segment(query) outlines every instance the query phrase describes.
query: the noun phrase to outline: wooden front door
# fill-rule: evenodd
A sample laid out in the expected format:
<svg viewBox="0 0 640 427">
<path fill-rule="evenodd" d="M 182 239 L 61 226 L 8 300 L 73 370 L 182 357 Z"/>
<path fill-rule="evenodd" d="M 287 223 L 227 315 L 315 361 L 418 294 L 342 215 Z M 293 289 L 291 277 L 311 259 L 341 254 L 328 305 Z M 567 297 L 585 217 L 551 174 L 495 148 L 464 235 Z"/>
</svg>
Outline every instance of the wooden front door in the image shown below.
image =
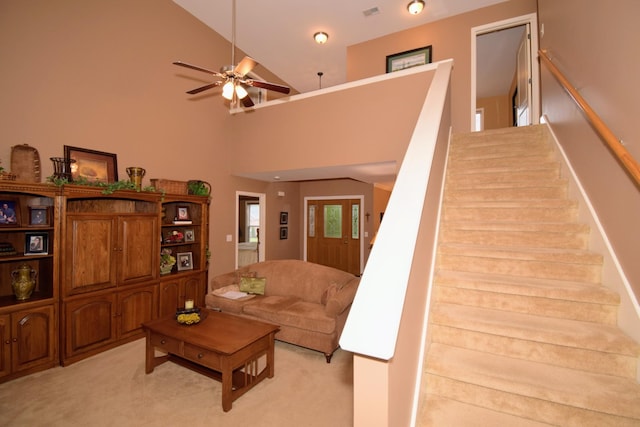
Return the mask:
<svg viewBox="0 0 640 427">
<path fill-rule="evenodd" d="M 358 275 L 360 274 L 360 199 L 335 199 L 333 200 L 309 200 L 307 206 L 307 261 L 329 266 Z"/>
</svg>

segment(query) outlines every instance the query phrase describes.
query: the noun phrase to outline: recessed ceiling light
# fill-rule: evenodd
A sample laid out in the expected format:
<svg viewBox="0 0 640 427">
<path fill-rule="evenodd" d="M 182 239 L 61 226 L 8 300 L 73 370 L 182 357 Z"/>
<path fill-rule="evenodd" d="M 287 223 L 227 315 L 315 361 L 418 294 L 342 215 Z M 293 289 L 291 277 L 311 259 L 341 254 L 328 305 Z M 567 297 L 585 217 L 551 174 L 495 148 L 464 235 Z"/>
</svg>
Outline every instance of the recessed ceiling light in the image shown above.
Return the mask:
<svg viewBox="0 0 640 427">
<path fill-rule="evenodd" d="M 326 32 L 316 32 L 313 37 L 317 44 L 325 44 L 327 41 L 329 36 L 328 35 Z"/>
<path fill-rule="evenodd" d="M 410 14 L 416 15 L 422 12 L 423 9 L 426 3 L 422 0 L 412 0 L 407 6 L 407 8 Z"/>
</svg>

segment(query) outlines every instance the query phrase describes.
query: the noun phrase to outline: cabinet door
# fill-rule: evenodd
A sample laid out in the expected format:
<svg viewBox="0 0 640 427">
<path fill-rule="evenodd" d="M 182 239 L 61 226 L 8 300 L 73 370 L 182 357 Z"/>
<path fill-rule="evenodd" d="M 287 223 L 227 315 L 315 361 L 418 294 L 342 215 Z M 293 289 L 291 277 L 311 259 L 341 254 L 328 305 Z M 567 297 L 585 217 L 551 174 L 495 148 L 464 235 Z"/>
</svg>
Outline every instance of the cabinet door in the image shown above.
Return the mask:
<svg viewBox="0 0 640 427">
<path fill-rule="evenodd" d="M 12 362 L 12 370 L 16 372 L 34 367 L 40 365 L 52 364 L 56 358 L 57 338 L 55 331 L 55 312 L 53 306 L 45 306 L 39 308 L 31 309 L 18 312 L 12 314 L 12 335 L 13 339 Z"/>
<path fill-rule="evenodd" d="M 100 296 L 86 298 L 64 303 L 64 310 L 65 315 L 64 324 L 64 339 L 65 357 L 70 357 L 97 348 L 115 341 L 116 337 L 116 327 L 114 319 L 116 314 L 114 294 Z"/>
<path fill-rule="evenodd" d="M 118 338 L 125 338 L 142 333 L 141 323 L 157 318 L 157 285 L 151 285 L 149 286 L 118 292 Z"/>
<path fill-rule="evenodd" d="M 184 279 L 184 299 L 190 299 L 194 300 L 196 306 L 204 306 L 205 288 L 205 284 L 203 278 L 205 274 L 200 274 L 191 276 Z"/>
<path fill-rule="evenodd" d="M 116 224 L 113 216 L 103 215 L 68 215 L 66 223 L 63 278 L 63 284 L 66 295 L 70 295 L 112 287 L 116 286 L 116 269 L 115 254 L 117 249 L 116 234 Z"/>
<path fill-rule="evenodd" d="M 183 301 L 181 305 L 180 280 L 172 279 L 170 280 L 164 280 L 160 283 L 159 304 L 159 316 L 162 317 L 168 315 L 175 314 L 177 308 L 184 305 Z"/>
<path fill-rule="evenodd" d="M 159 273 L 159 235 L 158 220 L 157 216 L 148 216 L 136 215 L 134 216 L 124 216 L 119 218 L 119 226 L 120 232 L 118 248 L 120 255 L 119 285 L 121 285 L 155 279 Z"/>
<path fill-rule="evenodd" d="M 10 315 L 0 315 L 0 378 L 7 375 L 11 373 L 11 366 L 10 362 L 11 350 L 11 340 L 10 319 Z"/>
</svg>

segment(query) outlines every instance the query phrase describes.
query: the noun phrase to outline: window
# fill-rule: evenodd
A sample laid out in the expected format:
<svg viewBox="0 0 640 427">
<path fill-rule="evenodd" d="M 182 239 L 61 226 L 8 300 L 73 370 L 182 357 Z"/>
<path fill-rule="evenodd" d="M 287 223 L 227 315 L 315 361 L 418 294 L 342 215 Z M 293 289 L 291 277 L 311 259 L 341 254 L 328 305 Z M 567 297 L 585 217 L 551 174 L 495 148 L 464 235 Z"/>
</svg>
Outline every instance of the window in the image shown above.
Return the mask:
<svg viewBox="0 0 640 427">
<path fill-rule="evenodd" d="M 248 203 L 247 206 L 246 219 L 247 217 L 248 241 L 251 242 L 259 242 L 258 233 L 260 223 L 260 205 L 256 203 Z"/>
</svg>

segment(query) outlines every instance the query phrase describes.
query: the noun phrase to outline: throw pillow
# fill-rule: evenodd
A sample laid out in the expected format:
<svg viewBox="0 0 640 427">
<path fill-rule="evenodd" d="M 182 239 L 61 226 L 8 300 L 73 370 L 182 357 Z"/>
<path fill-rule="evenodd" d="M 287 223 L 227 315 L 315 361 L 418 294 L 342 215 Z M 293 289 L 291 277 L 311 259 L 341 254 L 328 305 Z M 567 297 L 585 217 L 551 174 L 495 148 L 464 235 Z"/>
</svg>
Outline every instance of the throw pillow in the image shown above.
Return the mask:
<svg viewBox="0 0 640 427">
<path fill-rule="evenodd" d="M 240 283 L 239 287 L 240 291 L 252 294 L 264 295 L 265 291 L 266 283 L 266 278 L 248 277 L 243 277 L 240 279 Z"/>
<path fill-rule="evenodd" d="M 241 279 L 244 277 L 254 278 L 257 277 L 257 273 L 254 271 L 246 271 L 236 270 L 236 279 L 235 283 L 239 284 Z"/>
</svg>

